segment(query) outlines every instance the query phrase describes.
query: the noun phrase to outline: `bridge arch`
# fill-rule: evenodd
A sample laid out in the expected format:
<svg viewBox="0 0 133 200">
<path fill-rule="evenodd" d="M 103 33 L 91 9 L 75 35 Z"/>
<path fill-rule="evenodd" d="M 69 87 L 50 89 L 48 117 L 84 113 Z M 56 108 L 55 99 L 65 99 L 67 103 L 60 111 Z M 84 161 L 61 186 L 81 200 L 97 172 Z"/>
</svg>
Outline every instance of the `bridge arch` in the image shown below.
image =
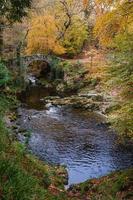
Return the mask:
<svg viewBox="0 0 133 200">
<path fill-rule="evenodd" d="M 45 62 L 49 65 L 51 65 L 51 61 L 52 62 L 50 58 L 50 57 L 44 55 L 38 54 L 37 55 L 27 56 L 21 57 L 21 63 L 24 67 L 28 67 L 29 65 L 35 61 L 41 61 Z"/>
<path fill-rule="evenodd" d="M 27 69 L 27 73 L 30 74 L 31 74 L 36 77 L 42 77 L 49 80 L 51 75 L 50 76 L 51 72 L 51 68 L 52 68 L 49 64 L 49 63 L 43 60 L 32 60 L 31 62 L 27 63 L 26 67 Z"/>
<path fill-rule="evenodd" d="M 26 71 L 28 70 L 28 66 L 32 63 L 35 62 L 39 61 L 37 62 L 41 61 L 47 63 L 48 66 L 50 66 L 51 72 L 51 73 L 55 74 L 55 78 L 58 73 L 58 68 L 57 70 L 53 65 L 53 61 L 54 59 L 58 61 L 63 61 L 65 60 L 55 56 L 54 57 L 49 55 L 39 54 L 35 54 L 37 55 L 25 56 L 9 60 L 7 64 L 12 67 L 15 68 L 15 67 L 19 67 L 23 70 L 21 71 Z M 64 73 L 62 69 L 62 73 L 59 72 L 61 74 L 65 74 Z M 63 76 L 65 75 L 61 75 Z"/>
</svg>

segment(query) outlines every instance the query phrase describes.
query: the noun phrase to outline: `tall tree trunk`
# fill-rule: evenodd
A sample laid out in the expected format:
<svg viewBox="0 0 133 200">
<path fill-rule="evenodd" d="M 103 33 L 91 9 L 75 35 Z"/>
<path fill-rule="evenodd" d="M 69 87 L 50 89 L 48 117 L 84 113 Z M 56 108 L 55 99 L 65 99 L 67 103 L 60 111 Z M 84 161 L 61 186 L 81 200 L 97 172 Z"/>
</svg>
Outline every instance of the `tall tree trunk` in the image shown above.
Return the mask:
<svg viewBox="0 0 133 200">
<path fill-rule="evenodd" d="M 0 18 L 0 58 L 2 58 L 3 52 L 3 32 L 4 24 Z"/>
</svg>

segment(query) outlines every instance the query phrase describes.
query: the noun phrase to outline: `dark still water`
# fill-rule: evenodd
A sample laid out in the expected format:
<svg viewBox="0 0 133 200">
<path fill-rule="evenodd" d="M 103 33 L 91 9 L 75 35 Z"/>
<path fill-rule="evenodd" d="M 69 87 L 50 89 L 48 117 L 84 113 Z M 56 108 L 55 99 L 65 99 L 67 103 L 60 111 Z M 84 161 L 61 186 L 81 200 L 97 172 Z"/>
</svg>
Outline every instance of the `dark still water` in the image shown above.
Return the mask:
<svg viewBox="0 0 133 200">
<path fill-rule="evenodd" d="M 106 126 L 99 124 L 103 120 L 99 114 L 94 113 L 90 113 L 79 109 L 75 110 L 70 108 L 49 106 L 47 109 L 40 100 L 40 99 L 49 94 L 45 90 L 45 92 L 37 90 L 37 94 L 33 87 L 28 94 L 25 94 L 23 101 L 27 105 L 20 109 L 21 116 L 20 121 L 21 127 L 31 130 L 32 134 L 29 144 L 30 149 L 38 156 L 42 159 L 47 161 L 51 163 L 59 164 L 63 164 L 67 166 L 68 173 L 69 177 L 69 184 L 79 183 L 91 178 L 98 177 L 108 174 L 109 172 L 130 167 L 133 166 L 133 146 L 129 145 L 126 146 L 118 144 L 116 134 Z"/>
</svg>

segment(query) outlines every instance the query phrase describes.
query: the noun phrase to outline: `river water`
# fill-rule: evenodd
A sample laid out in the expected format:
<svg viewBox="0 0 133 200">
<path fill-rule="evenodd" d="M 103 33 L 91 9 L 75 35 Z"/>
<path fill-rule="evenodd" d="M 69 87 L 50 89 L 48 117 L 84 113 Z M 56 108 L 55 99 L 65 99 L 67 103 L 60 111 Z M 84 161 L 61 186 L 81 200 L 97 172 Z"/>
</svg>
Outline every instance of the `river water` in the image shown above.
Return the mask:
<svg viewBox="0 0 133 200">
<path fill-rule="evenodd" d="M 21 127 L 30 130 L 32 133 L 29 143 L 29 147 L 35 155 L 48 162 L 55 164 L 62 164 L 67 166 L 67 169 L 69 178 L 68 183 L 69 185 L 82 182 L 89 179 L 102 176 L 107 174 L 113 171 L 126 168 L 133 166 L 133 149 L 131 145 L 122 145 L 117 142 L 117 137 L 114 131 L 110 129 L 105 125 L 101 123 L 104 120 L 102 116 L 97 113 L 92 113 L 78 109 L 73 109 L 68 107 L 52 106 L 46 107 L 42 100 L 45 96 L 52 95 L 56 95 L 53 91 L 49 90 L 39 87 L 30 87 L 26 92 L 22 94 L 21 99 L 23 103 L 23 107 L 19 111 L 21 115 L 20 119 L 19 119 Z"/>
</svg>

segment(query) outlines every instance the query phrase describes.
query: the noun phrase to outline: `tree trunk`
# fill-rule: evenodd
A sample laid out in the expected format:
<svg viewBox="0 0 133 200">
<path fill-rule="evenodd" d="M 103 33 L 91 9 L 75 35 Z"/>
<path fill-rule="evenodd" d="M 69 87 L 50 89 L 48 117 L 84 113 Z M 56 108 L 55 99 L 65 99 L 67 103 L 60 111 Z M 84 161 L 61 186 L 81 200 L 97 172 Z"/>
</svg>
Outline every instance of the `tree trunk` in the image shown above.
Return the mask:
<svg viewBox="0 0 133 200">
<path fill-rule="evenodd" d="M 3 24 L 2 20 L 0 20 L 0 58 L 2 58 L 3 52 L 3 34 L 4 22 Z"/>
</svg>

